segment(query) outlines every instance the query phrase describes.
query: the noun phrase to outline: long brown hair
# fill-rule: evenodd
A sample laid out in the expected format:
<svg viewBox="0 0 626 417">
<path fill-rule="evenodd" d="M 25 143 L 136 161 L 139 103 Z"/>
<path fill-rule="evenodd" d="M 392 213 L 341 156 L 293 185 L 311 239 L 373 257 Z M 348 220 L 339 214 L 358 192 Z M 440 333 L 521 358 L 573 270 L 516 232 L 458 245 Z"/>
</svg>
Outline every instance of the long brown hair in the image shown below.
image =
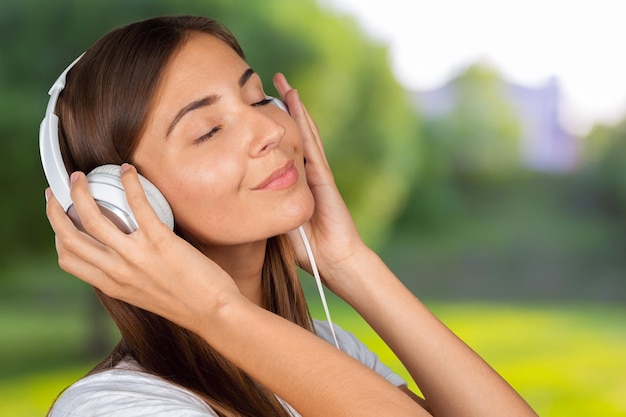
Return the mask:
<svg viewBox="0 0 626 417">
<path fill-rule="evenodd" d="M 111 31 L 94 44 L 68 74 L 66 87 L 60 96 L 56 111 L 60 120 L 59 135 L 62 152 L 68 171 L 80 170 L 86 172 L 102 164 L 132 162 L 132 157 L 156 92 L 168 62 L 193 31 L 207 33 L 225 42 L 244 59 L 243 51 L 233 35 L 219 23 L 203 17 L 174 16 L 148 19 Z M 99 372 L 113 367 L 126 357 L 132 357 L 147 371 L 193 391 L 202 397 L 215 411 L 224 416 L 288 416 L 287 412 L 272 393 L 226 359 L 195 334 L 159 316 L 107 296 L 96 289 L 96 293 L 120 330 L 121 340 L 109 356 L 90 372 Z M 297 274 L 295 256 L 285 235 L 268 239 L 262 277 L 265 306 L 271 311 L 313 332 L 310 315 Z"/>
</svg>

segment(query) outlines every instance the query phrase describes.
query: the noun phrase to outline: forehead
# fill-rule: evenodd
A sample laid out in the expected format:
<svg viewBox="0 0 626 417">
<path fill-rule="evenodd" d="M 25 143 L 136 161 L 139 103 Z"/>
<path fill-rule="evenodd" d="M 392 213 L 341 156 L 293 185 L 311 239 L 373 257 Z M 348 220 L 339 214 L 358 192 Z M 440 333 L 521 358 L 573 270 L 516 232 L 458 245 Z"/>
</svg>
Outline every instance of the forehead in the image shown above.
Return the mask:
<svg viewBox="0 0 626 417">
<path fill-rule="evenodd" d="M 164 136 L 170 124 L 178 112 L 190 103 L 212 95 L 225 96 L 240 89 L 239 78 L 250 66 L 225 42 L 213 36 L 204 33 L 194 32 L 173 56 L 164 71 L 163 76 L 156 91 L 147 119 L 147 123 L 142 136 L 159 137 Z"/>
<path fill-rule="evenodd" d="M 201 85 L 211 85 L 217 88 L 222 85 L 229 84 L 229 81 L 236 83 L 241 73 L 249 67 L 244 60 L 225 42 L 213 36 L 203 33 L 193 32 L 177 53 L 173 55 L 165 71 L 160 88 L 163 94 L 172 89 L 176 90 L 186 87 L 193 87 L 197 88 Z"/>
</svg>

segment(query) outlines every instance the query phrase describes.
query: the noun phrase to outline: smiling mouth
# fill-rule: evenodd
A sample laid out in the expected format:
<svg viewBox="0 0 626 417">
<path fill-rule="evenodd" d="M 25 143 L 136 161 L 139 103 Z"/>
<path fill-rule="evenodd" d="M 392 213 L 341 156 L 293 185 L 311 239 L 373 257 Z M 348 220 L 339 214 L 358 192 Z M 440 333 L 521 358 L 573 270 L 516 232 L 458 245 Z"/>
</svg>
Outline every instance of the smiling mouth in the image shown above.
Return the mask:
<svg viewBox="0 0 626 417">
<path fill-rule="evenodd" d="M 264 180 L 260 184 L 253 188 L 253 190 L 277 190 L 291 187 L 291 186 L 297 182 L 299 174 L 294 164 L 294 160 L 289 160 L 286 164 L 274 171 Z"/>
</svg>

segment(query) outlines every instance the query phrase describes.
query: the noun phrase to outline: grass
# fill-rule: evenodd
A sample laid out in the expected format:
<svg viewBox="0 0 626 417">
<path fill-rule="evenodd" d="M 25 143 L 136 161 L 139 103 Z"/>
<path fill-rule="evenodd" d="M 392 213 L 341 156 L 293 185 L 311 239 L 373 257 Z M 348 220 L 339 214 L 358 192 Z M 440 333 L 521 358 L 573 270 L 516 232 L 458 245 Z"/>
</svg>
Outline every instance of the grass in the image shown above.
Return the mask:
<svg viewBox="0 0 626 417">
<path fill-rule="evenodd" d="M 605 417 L 623 416 L 626 412 L 626 380 L 623 376 L 626 369 L 626 336 L 623 324 L 626 317 L 626 308 L 617 306 L 574 304 L 555 305 L 535 304 L 510 304 L 483 302 L 433 302 L 428 305 L 445 323 L 478 352 L 520 392 L 542 417 L 601 415 Z M 0 378 L 0 415 L 16 417 L 43 416 L 56 395 L 88 370 L 95 361 L 78 358 L 71 361 L 72 354 L 85 334 L 81 327 L 73 324 L 75 314 L 61 314 L 57 318 L 28 316 L 28 326 L 22 327 L 15 316 L 9 318 L 4 310 L 0 320 L 0 327 L 6 329 L 9 321 L 23 331 L 13 334 L 14 343 L 12 347 L 5 345 L 1 347 L 3 364 L 12 359 L 16 362 L 24 361 L 38 350 L 53 355 L 48 361 L 61 360 L 58 366 L 47 366 L 21 373 L 13 372 Z M 344 304 L 331 295 L 329 302 L 334 321 L 354 333 L 377 353 L 385 363 L 407 380 L 412 388 L 416 389 L 409 376 L 395 356 L 358 316 Z M 323 315 L 316 297 L 312 295 L 310 303 L 315 316 L 322 319 Z M 50 323 L 57 320 L 56 331 L 49 331 Z M 26 339 L 29 343 L 18 344 L 17 339 Z M 21 350 L 27 344 L 35 346 L 31 349 Z M 50 335 L 58 331 L 56 339 Z"/>
<path fill-rule="evenodd" d="M 438 317 L 493 366 L 543 417 L 586 416 L 620 417 L 626 415 L 626 331 L 624 237 L 624 224 L 569 208 L 571 204 L 561 201 L 554 187 L 534 183 L 525 188 L 512 187 L 488 198 L 467 216 L 446 220 L 445 226 L 427 234 L 409 228 L 394 238 L 394 245 L 383 251 L 383 257 L 413 292 L 425 300 Z M 100 356 L 86 355 L 86 341 L 94 330 L 86 286 L 58 271 L 54 255 L 45 259 L 14 261 L 15 267 L 0 271 L 0 416 L 23 417 L 43 416 L 58 393 L 90 369 Z M 396 357 L 356 314 L 340 300 L 328 293 L 333 321 L 356 335 L 381 357 L 382 361 L 407 380 L 413 389 L 418 390 Z M 324 318 L 312 280 L 304 279 L 314 317 Z"/>
<path fill-rule="evenodd" d="M 605 417 L 616 417 L 626 415 L 626 360 L 625 305 L 575 301 L 565 302 L 501 301 L 431 301 L 426 304 L 445 323 L 482 356 L 521 393 L 542 417 L 601 415 Z M 23 417 L 43 416 L 58 393 L 90 369 L 101 356 L 88 356 L 86 341 L 93 330 L 88 301 L 90 292 L 83 284 L 61 273 L 49 273 L 57 269 L 52 258 L 48 261 L 34 262 L 3 274 L 0 296 L 0 416 Z M 412 388 L 417 389 L 398 360 L 362 319 L 332 293 L 327 292 L 333 320 L 356 335 L 381 357 L 382 361 L 407 380 Z M 315 317 L 323 319 L 324 315 L 312 279 L 304 279 L 305 289 L 309 295 L 310 306 Z"/>
<path fill-rule="evenodd" d="M 18 417 L 41 417 L 45 415 L 58 393 L 83 375 L 89 366 L 85 364 L 79 365 L 74 364 L 55 371 L 33 372 L 26 375 L 0 380 L 0 397 L 3 401 L 0 405 L 0 415 Z"/>
<path fill-rule="evenodd" d="M 626 319 L 626 307 L 592 304 L 566 304 L 558 305 L 525 303 L 509 304 L 490 302 L 434 302 L 427 303 L 439 318 L 496 369 L 533 407 L 543 417 L 568 416 L 572 417 L 594 415 L 606 417 L 618 417 L 626 414 L 626 379 L 624 375 L 626 368 L 626 335 L 623 324 Z M 334 321 L 355 333 L 395 371 L 405 378 L 413 389 L 417 390 L 410 377 L 395 356 L 355 313 L 333 299 L 331 310 Z M 317 317 L 322 318 L 323 314 L 316 313 Z"/>
</svg>

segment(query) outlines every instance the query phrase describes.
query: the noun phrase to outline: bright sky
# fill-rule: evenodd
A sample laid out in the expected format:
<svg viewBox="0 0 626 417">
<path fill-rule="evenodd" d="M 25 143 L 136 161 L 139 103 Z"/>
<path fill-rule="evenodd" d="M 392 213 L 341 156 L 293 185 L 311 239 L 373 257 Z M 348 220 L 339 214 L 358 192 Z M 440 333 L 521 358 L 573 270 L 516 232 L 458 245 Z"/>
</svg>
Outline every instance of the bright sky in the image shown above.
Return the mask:
<svg viewBox="0 0 626 417">
<path fill-rule="evenodd" d="M 562 119 L 565 126 L 576 133 L 584 133 L 595 121 L 614 122 L 626 114 L 626 0 L 373 0 L 319 0 L 320 3 L 355 16 L 373 37 L 389 43 L 394 70 L 401 83 L 413 90 L 429 89 L 439 86 L 460 68 L 479 60 L 491 63 L 500 73 L 513 82 L 530 86 L 544 83 L 550 76 L 557 76 L 563 94 Z"/>
</svg>

